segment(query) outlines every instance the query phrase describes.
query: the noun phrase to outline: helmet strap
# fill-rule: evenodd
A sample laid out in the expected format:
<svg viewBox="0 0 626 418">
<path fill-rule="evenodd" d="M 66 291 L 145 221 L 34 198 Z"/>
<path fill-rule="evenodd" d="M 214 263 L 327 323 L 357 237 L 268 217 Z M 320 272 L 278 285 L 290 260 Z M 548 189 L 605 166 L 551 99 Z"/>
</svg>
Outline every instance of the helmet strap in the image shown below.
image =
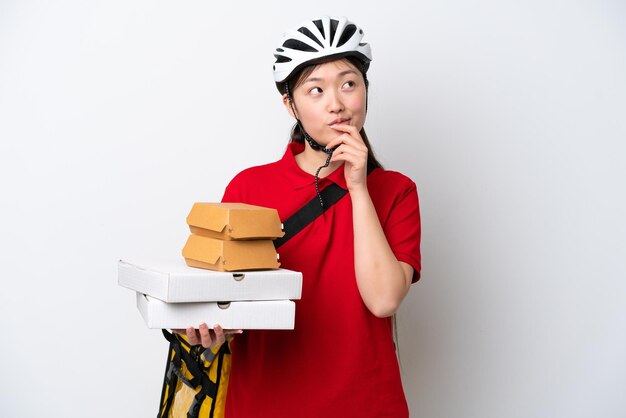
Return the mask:
<svg viewBox="0 0 626 418">
<path fill-rule="evenodd" d="M 285 82 L 285 89 L 293 114 L 302 133 L 304 137 L 309 144 L 312 149 L 316 151 L 321 151 L 327 154 L 327 157 L 324 165 L 320 166 L 316 171 L 314 178 L 315 189 L 322 208 L 324 207 L 324 203 L 319 189 L 319 174 L 322 169 L 328 167 L 330 164 L 330 160 L 332 156 L 334 149 L 328 149 L 322 146 L 313 139 L 305 130 L 301 122 L 297 116 L 295 110 L 292 96 L 289 87 L 288 82 Z"/>
<path fill-rule="evenodd" d="M 368 107 L 368 103 L 369 91 L 368 93 L 369 86 L 369 82 L 365 71 L 361 71 L 363 76 L 366 89 L 366 104 L 365 102 L 366 108 L 366 115 L 367 113 Z"/>
<path fill-rule="evenodd" d="M 309 144 L 313 150 L 317 151 L 320 150 L 326 154 L 331 155 L 334 150 L 332 149 L 328 149 L 317 142 L 306 132 L 300 120 L 297 116 L 295 111 L 293 98 L 289 86 L 288 82 L 284 83 L 286 93 L 295 119 L 305 139 Z"/>
</svg>

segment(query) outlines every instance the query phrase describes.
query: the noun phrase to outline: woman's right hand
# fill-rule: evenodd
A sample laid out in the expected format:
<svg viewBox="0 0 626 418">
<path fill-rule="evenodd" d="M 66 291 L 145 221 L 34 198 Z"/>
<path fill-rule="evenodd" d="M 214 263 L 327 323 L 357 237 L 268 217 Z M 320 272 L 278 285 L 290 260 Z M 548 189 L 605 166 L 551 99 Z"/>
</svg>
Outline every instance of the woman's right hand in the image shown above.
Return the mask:
<svg viewBox="0 0 626 418">
<path fill-rule="evenodd" d="M 201 344 L 204 348 L 209 348 L 213 345 L 220 345 L 224 343 L 226 339 L 226 335 L 233 334 L 241 334 L 244 330 L 223 330 L 220 325 L 216 325 L 210 330 L 206 323 L 202 323 L 197 329 L 190 327 L 185 330 L 179 329 L 172 329 L 173 332 L 186 335 L 190 345 L 197 345 Z"/>
</svg>

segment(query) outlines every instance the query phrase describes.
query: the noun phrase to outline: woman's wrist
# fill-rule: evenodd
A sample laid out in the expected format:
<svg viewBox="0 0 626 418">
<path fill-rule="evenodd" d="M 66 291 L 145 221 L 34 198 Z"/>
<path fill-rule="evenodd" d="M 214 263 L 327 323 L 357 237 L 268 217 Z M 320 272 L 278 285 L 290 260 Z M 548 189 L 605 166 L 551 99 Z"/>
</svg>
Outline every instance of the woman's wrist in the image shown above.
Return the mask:
<svg viewBox="0 0 626 418">
<path fill-rule="evenodd" d="M 354 202 L 354 199 L 369 199 L 370 197 L 368 189 L 366 183 L 355 186 L 351 186 L 353 187 L 348 186 L 348 188 L 350 195 Z"/>
</svg>

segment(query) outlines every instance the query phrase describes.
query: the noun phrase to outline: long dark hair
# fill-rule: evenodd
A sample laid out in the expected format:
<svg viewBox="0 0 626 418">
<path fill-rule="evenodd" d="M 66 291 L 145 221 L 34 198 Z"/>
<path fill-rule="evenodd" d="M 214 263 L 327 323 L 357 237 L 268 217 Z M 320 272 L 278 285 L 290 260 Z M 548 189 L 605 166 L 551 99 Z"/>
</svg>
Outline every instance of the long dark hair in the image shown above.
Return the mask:
<svg viewBox="0 0 626 418">
<path fill-rule="evenodd" d="M 307 66 L 298 72 L 292 75 L 287 82 L 289 87 L 289 91 L 293 92 L 295 88 L 299 86 L 320 64 L 319 63 Z M 370 142 L 364 128 L 361 128 L 360 134 L 368 150 L 368 160 L 367 164 L 369 169 L 378 168 L 383 168 L 381 163 L 377 159 L 370 144 Z M 361 61 L 356 58 L 348 56 L 350 57 L 345 57 L 350 63 L 360 71 L 365 82 L 366 90 L 366 101 L 367 98 L 369 83 Z M 291 130 L 290 142 L 304 143 L 304 135 L 298 123 L 295 123 Z M 286 83 L 277 83 L 277 86 L 281 94 L 285 94 L 286 90 L 284 84 Z M 367 100 L 366 102 L 366 110 L 367 108 Z"/>
</svg>

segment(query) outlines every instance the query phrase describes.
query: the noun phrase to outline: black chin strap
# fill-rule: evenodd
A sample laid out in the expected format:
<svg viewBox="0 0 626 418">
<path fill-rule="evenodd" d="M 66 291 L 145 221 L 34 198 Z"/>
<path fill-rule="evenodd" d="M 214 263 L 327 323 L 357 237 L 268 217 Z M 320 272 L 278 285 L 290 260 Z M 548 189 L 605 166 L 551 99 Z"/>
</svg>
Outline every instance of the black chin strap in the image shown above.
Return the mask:
<svg viewBox="0 0 626 418">
<path fill-rule="evenodd" d="M 319 174 L 322 169 L 328 167 L 333 153 L 334 149 L 329 149 L 316 142 L 305 130 L 301 122 L 297 116 L 295 110 L 291 93 L 289 86 L 287 82 L 285 82 L 285 89 L 293 114 L 296 119 L 298 125 L 305 139 L 309 144 L 313 150 L 317 151 L 321 151 L 327 154 L 327 156 L 325 164 L 319 167 L 316 172 L 314 179 L 315 183 L 315 189 L 322 208 L 324 207 L 324 202 L 319 190 Z"/>
<path fill-rule="evenodd" d="M 303 135 L 313 150 L 317 151 L 320 150 L 327 154 L 332 154 L 333 149 L 328 149 L 324 147 L 313 139 L 305 130 L 301 122 L 297 116 L 295 110 L 292 95 L 289 86 L 288 82 L 284 83 L 286 93 L 289 101 L 292 112 Z"/>
</svg>

